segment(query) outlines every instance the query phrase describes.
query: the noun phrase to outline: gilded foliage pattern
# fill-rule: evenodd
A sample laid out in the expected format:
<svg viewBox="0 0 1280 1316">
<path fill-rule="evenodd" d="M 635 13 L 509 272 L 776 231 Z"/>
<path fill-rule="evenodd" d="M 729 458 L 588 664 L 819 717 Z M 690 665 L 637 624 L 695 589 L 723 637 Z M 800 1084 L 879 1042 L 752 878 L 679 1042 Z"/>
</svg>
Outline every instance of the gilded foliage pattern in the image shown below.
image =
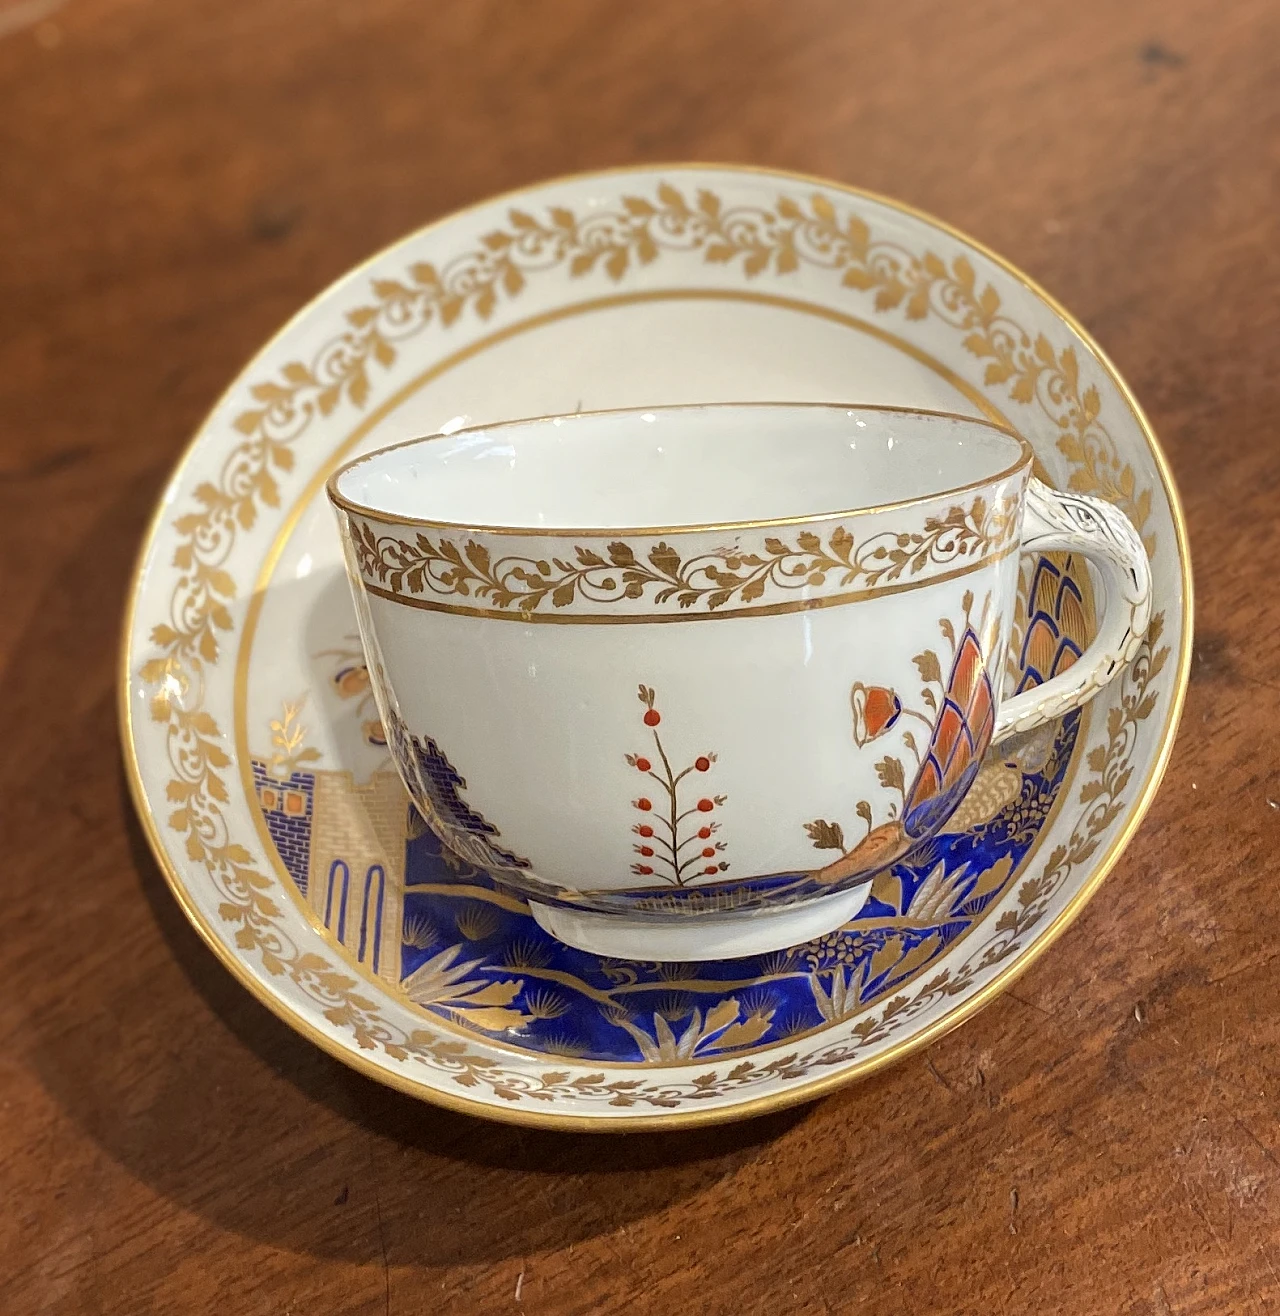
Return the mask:
<svg viewBox="0 0 1280 1316">
<path fill-rule="evenodd" d="M 825 541 L 812 530 L 800 530 L 791 544 L 776 535 L 763 536 L 755 548 L 738 544 L 685 558 L 665 540 L 639 549 L 624 541 L 573 548 L 571 556 L 492 555 L 488 547 L 474 538 L 459 542 L 443 534 L 418 533 L 412 541 L 378 535 L 371 522 L 347 515 L 363 578 L 397 595 L 462 598 L 528 616 L 549 602 L 553 609 L 567 608 L 577 603 L 614 604 L 651 598 L 653 605 L 712 611 L 759 601 L 770 587 L 776 592 L 858 588 L 869 591 L 958 563 L 978 564 L 1010 547 L 1017 530 L 1017 500 L 1005 498 L 991 505 L 980 495 L 966 507 L 954 506 L 941 515 L 927 517 L 919 533 L 878 532 L 859 543 L 843 524 L 828 532 Z"/>
<path fill-rule="evenodd" d="M 192 509 L 177 518 L 170 614 L 149 632 L 155 652 L 138 670 L 151 692 L 151 716 L 164 727 L 171 769 L 168 826 L 181 836 L 188 860 L 205 868 L 221 897 L 218 908 L 242 954 L 257 955 L 267 975 L 286 978 L 362 1048 L 402 1062 L 414 1058 L 460 1085 L 511 1102 L 573 1099 L 669 1109 L 811 1075 L 846 1062 L 895 1032 L 941 997 L 958 996 L 984 971 L 1017 951 L 1069 874 L 1092 855 L 1123 808 L 1138 723 L 1152 712 L 1158 695 L 1150 686 L 1168 653 L 1155 648 L 1159 622 L 1125 680 L 1123 700 L 1109 712 L 1107 739 L 1090 751 L 1083 815 L 1071 838 L 1018 893 L 1018 908 L 1000 915 L 993 938 L 955 971 L 938 973 L 912 995 L 897 996 L 853 1025 L 850 1041 L 759 1062 L 748 1060 L 672 1083 L 555 1071 L 532 1075 L 471 1051 L 466 1041 L 390 1024 L 355 979 L 291 939 L 271 890 L 273 883 L 227 826 L 229 752 L 221 728 L 204 704 L 205 678 L 233 624 L 230 608 L 237 584 L 225 567 L 240 533 L 252 531 L 262 510 L 279 507 L 279 483 L 295 466 L 291 446 L 312 424 L 344 403 L 361 410 L 371 398 L 376 372 L 395 364 L 399 344 L 434 324 L 446 329 L 468 311 L 484 320 L 540 273 L 567 268 L 573 278 L 601 270 L 614 282 L 668 250 L 697 251 L 707 263 L 737 265 L 747 279 L 769 270 L 784 275 L 805 265 L 830 269 L 848 289 L 871 295 L 876 312 L 936 318 L 962 334 L 965 349 L 986 362 L 984 383 L 1054 422 L 1073 488 L 1119 503 L 1142 530 L 1151 510 L 1151 490 L 1139 489 L 1101 420 L 1099 390 L 1081 380 L 1078 355 L 1022 328 L 962 253 L 950 261 L 876 237 L 855 213 L 840 214 L 827 195 L 780 196 L 772 207 L 727 206 L 708 189 L 691 196 L 664 182 L 651 197 L 625 196 L 617 207 L 580 216 L 557 205 L 540 217 L 512 208 L 506 225 L 442 266 L 418 261 L 399 278 L 373 279 L 371 300 L 346 312 L 348 328 L 306 362 L 295 361 L 249 388 L 251 402 L 232 421 L 242 439 L 225 457 L 216 479 L 197 485 Z M 660 588 L 683 588 L 678 574 Z M 719 587 L 744 591 L 750 580 Z"/>
</svg>

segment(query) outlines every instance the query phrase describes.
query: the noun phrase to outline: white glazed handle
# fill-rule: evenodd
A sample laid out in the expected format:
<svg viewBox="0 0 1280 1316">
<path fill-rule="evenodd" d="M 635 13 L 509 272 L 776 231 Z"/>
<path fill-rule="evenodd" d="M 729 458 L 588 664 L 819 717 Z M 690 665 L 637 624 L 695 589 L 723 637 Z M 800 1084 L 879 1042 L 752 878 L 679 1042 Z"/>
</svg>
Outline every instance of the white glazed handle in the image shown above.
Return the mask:
<svg viewBox="0 0 1280 1316">
<path fill-rule="evenodd" d="M 1114 506 L 1097 498 L 1054 490 L 1032 478 L 1026 496 L 1021 547 L 1023 552 L 1063 550 L 1083 554 L 1101 573 L 1105 597 L 1103 613 L 1096 636 L 1078 660 L 1065 672 L 1002 703 L 996 722 L 994 740 L 1025 731 L 1059 717 L 1090 700 L 1134 657 L 1145 635 L 1150 616 L 1151 578 L 1147 553 L 1130 520 Z"/>
</svg>

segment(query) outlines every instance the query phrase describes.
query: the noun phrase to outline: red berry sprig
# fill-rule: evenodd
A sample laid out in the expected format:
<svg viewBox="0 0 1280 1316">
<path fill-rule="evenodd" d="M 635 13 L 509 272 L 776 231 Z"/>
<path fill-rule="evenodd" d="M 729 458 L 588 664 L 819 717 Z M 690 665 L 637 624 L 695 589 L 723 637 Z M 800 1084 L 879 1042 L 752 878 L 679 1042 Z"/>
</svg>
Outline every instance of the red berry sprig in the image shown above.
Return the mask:
<svg viewBox="0 0 1280 1316">
<path fill-rule="evenodd" d="M 715 857 L 726 848 L 723 842 L 715 841 L 694 850 L 692 859 L 681 862 L 678 853 L 690 842 L 677 840 L 681 822 L 693 814 L 710 814 L 726 802 L 725 795 L 703 796 L 682 812 L 677 805 L 677 793 L 681 780 L 691 772 L 708 773 L 716 760 L 716 755 L 710 752 L 698 755 L 689 767 L 677 775 L 672 770 L 657 732 L 662 720 L 653 688 L 640 683 L 637 696 L 643 707 L 642 722 L 652 733 L 662 768 L 655 770 L 653 759 L 638 753 L 625 754 L 626 762 L 638 771 L 657 780 L 662 787 L 670 807 L 670 819 L 663 815 L 655 820 L 672 834 L 668 839 L 655 839 L 658 835 L 653 824 L 646 822 L 633 825 L 632 830 L 641 840 L 632 848 L 641 859 L 652 861 L 672 869 L 675 883 L 683 885 L 689 864 L 700 859 L 710 861 L 697 873 L 708 876 L 727 870 L 730 864 Z M 720 827 L 719 823 L 708 820 L 688 839 L 707 843 Z M 632 799 L 632 806 L 643 814 L 655 813 L 656 805 L 648 795 Z M 632 864 L 632 872 L 641 876 L 652 876 L 655 870 L 651 862 Z M 665 847 L 671 855 L 660 854 L 656 846 Z"/>
</svg>

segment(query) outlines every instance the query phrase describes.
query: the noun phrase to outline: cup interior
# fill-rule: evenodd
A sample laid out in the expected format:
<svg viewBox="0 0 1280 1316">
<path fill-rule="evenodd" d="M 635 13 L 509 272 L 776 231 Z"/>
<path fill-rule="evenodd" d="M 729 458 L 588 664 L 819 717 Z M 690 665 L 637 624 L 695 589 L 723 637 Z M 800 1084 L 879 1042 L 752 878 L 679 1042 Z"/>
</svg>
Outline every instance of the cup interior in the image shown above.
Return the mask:
<svg viewBox="0 0 1280 1316">
<path fill-rule="evenodd" d="M 1008 475 L 1030 459 L 1028 447 L 1017 436 L 986 421 L 935 413 L 870 407 L 724 404 L 594 413 L 498 424 L 404 443 L 357 460 L 337 473 L 330 485 L 337 502 L 393 520 L 478 529 L 544 531 L 737 526 L 839 515 L 927 499 Z"/>
</svg>

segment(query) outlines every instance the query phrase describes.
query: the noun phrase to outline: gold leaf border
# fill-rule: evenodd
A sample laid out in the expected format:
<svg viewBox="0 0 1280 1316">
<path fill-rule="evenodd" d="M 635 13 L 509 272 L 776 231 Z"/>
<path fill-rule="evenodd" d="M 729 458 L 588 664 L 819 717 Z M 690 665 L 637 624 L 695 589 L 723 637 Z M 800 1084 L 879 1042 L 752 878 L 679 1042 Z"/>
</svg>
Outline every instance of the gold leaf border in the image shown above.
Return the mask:
<svg viewBox="0 0 1280 1316">
<path fill-rule="evenodd" d="M 445 536 L 419 533 L 410 541 L 378 534 L 372 524 L 348 512 L 346 519 L 362 578 L 383 596 L 411 602 L 429 596 L 486 602 L 499 613 L 531 620 L 543 604 L 572 613 L 575 605 L 640 605 L 652 589 L 652 603 L 670 615 L 730 615 L 764 598 L 770 588 L 779 593 L 805 590 L 805 598 L 765 606 L 774 611 L 845 601 L 850 596 L 836 592 L 860 584 L 859 599 L 904 589 L 903 578 L 923 584 L 987 565 L 1014 548 L 1018 527 L 1016 497 L 990 502 L 980 494 L 966 508 L 956 505 L 940 515 L 926 516 L 922 531 L 880 530 L 859 544 L 843 524 L 828 532 L 825 544 L 814 530 L 799 531 L 795 548 L 776 535 L 757 536 L 760 542 L 715 549 L 686 558 L 665 540 L 639 548 L 618 539 L 596 549 L 576 544 L 571 555 L 543 557 L 531 549 L 494 557 L 486 544 L 474 538 L 460 543 Z M 598 612 L 579 608 L 583 621 L 597 620 Z M 638 622 L 656 614 L 626 612 Z"/>
<path fill-rule="evenodd" d="M 173 774 L 165 793 L 175 807 L 167 822 L 184 837 L 187 858 L 202 865 L 224 898 L 218 908 L 242 953 L 257 952 L 267 974 L 283 975 L 320 1006 L 331 1026 L 349 1031 L 359 1047 L 402 1061 L 412 1058 L 505 1101 L 606 1098 L 609 1104 L 668 1109 L 844 1063 L 891 1034 L 938 998 L 962 993 L 984 969 L 1014 954 L 1071 871 L 1094 853 L 1106 828 L 1123 811 L 1138 723 L 1153 710 L 1158 692 L 1146 690 L 1168 655 L 1145 646 L 1125 683 L 1139 678 L 1142 688 L 1110 711 L 1107 741 L 1090 751 L 1091 777 L 1081 792 L 1087 810 L 1068 845 L 1055 852 L 1045 873 L 1019 890 L 1020 912 L 1006 911 L 997 922 L 997 936 L 955 973 L 932 978 L 914 998 L 898 997 L 853 1027 L 854 1042 L 762 1063 L 747 1060 L 678 1085 L 548 1071 L 536 1078 L 467 1051 L 466 1043 L 389 1025 L 352 979 L 316 953 L 300 950 L 277 923 L 281 913 L 247 849 L 230 839 L 222 806 L 229 800 L 221 770 L 231 764 L 217 722 L 204 707 L 205 670 L 219 661 L 219 633 L 233 629 L 229 608 L 236 584 L 224 567 L 240 532 L 252 530 L 261 507 L 279 506 L 278 477 L 294 467 L 291 445 L 318 416 L 328 416 L 344 400 L 361 409 L 371 396 L 370 366 L 392 367 L 398 343 L 436 322 L 447 329 L 468 309 L 487 320 L 501 297 L 516 298 L 533 274 L 565 266 L 578 278 L 601 266 L 615 283 L 665 250 L 700 250 L 708 263 L 740 263 L 744 276 L 796 271 L 802 263 L 836 271 L 845 287 L 872 294 L 879 313 L 902 306 L 908 320 L 933 316 L 962 334 L 965 349 L 988 362 L 983 381 L 1050 418 L 1061 432 L 1056 444 L 1070 465 L 1069 487 L 1119 503 L 1142 531 L 1151 511 L 1151 490 L 1140 489 L 1101 421 L 1097 387 L 1081 387 L 1074 348 L 1055 349 L 1044 334 L 1033 337 L 1006 314 L 993 284 L 979 290 L 972 263 L 961 253 L 949 265 L 930 251 L 919 258 L 897 243 L 874 239 L 866 223 L 850 212 L 841 223 L 831 199 L 816 190 L 804 202 L 782 195 L 774 207 L 725 206 L 711 190 L 700 189 L 693 204 L 672 184 L 659 183 L 654 199 L 624 196 L 620 209 L 579 218 L 563 207 L 550 207 L 545 221 L 511 208 L 508 228 L 484 235 L 481 246 L 437 268 L 426 261 L 411 265 L 404 280 L 375 278 L 373 303 L 347 311 L 348 328 L 306 363 L 288 362 L 276 379 L 251 386 L 253 404 L 232 422 L 246 438 L 225 459 L 216 483 L 202 482 L 193 493 L 199 508 L 179 517 L 169 617 L 149 633 L 160 654 L 140 665 L 139 676 L 152 689 L 151 716 L 166 726 L 166 746 Z"/>
</svg>

